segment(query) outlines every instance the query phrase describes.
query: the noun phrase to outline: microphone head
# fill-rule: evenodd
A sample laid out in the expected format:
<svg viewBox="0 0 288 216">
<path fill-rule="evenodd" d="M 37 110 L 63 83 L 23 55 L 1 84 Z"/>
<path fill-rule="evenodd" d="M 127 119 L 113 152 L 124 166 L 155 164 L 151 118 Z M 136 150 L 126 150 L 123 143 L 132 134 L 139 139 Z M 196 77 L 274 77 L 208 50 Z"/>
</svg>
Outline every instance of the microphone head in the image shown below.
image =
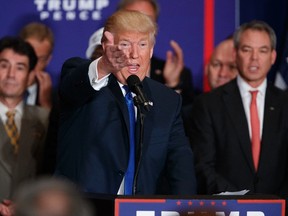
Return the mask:
<svg viewBox="0 0 288 216">
<path fill-rule="evenodd" d="M 131 91 L 135 93 L 135 88 L 136 86 L 140 87 L 138 86 L 142 87 L 142 84 L 138 76 L 136 75 L 130 75 L 127 79 L 126 81 L 128 86 L 131 90 Z"/>
<path fill-rule="evenodd" d="M 149 111 L 150 110 L 149 105 L 150 107 L 150 101 L 148 100 L 147 99 L 143 91 L 142 92 L 143 85 L 142 87 L 142 82 L 140 80 L 138 76 L 134 75 L 130 75 L 127 79 L 126 81 L 129 88 L 132 92 L 136 94 L 136 97 L 133 98 L 136 99 L 136 103 L 139 105 L 142 105 L 145 109 L 145 110 Z M 135 100 L 134 101 L 135 103 Z"/>
</svg>

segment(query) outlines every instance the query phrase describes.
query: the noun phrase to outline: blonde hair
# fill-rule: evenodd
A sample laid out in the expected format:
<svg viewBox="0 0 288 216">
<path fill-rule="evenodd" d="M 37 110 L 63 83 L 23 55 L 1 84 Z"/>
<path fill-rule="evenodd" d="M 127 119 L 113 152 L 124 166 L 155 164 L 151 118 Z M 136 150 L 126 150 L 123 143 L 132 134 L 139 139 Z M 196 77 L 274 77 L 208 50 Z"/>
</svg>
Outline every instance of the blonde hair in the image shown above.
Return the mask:
<svg viewBox="0 0 288 216">
<path fill-rule="evenodd" d="M 156 19 L 158 18 L 160 9 L 159 10 L 159 5 L 157 1 L 158 0 L 121 0 L 118 5 L 117 8 L 117 10 L 121 10 L 124 9 L 130 5 L 138 2 L 146 2 L 150 3 L 154 10 L 155 15 Z"/>
<path fill-rule="evenodd" d="M 23 27 L 20 32 L 19 36 L 23 39 L 25 40 L 29 38 L 34 38 L 41 42 L 45 40 L 46 40 L 50 43 L 51 47 L 51 49 L 50 51 L 51 53 L 54 47 L 54 35 L 52 31 L 49 27 L 42 23 L 36 22 L 32 22 Z"/>
<path fill-rule="evenodd" d="M 142 13 L 137 11 L 119 10 L 107 19 L 104 29 L 104 32 L 107 31 L 111 32 L 113 34 L 118 34 L 122 32 L 129 32 L 146 33 L 150 35 L 150 37 L 151 41 L 154 45 L 156 40 L 155 38 L 157 33 L 157 24 L 148 16 Z M 103 42 L 107 40 L 104 34 L 103 35 L 101 42 Z"/>
</svg>

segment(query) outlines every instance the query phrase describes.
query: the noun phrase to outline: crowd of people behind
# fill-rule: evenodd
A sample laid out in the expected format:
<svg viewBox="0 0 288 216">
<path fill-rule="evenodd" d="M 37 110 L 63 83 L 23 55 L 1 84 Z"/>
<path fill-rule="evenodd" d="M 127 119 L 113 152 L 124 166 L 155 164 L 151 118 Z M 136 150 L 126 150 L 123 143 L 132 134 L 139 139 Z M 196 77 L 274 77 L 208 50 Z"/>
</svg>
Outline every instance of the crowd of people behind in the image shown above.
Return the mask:
<svg viewBox="0 0 288 216">
<path fill-rule="evenodd" d="M 7 36 L 0 39 L 0 153 L 0 208 L 0 216 L 12 216 L 93 215 L 93 211 L 83 198 L 83 193 L 123 195 L 152 195 L 156 194 L 181 195 L 210 195 L 228 191 L 233 192 L 247 190 L 249 194 L 276 195 L 286 199 L 288 191 L 288 93 L 269 83 L 266 76 L 277 58 L 275 32 L 266 22 L 255 20 L 243 24 L 216 46 L 204 69 L 209 81 L 211 91 L 195 96 L 191 71 L 184 65 L 182 49 L 176 41 L 170 41 L 173 51 L 167 51 L 167 59 L 162 60 L 152 54 L 156 39 L 159 10 L 157 0 L 121 0 L 117 9 L 107 20 L 104 27 L 98 30 L 91 36 L 86 54 L 87 59 L 71 58 L 64 62 L 60 76 L 59 88 L 54 92 L 49 72 L 45 69 L 52 59 L 54 36 L 50 28 L 42 23 L 34 22 L 23 27 L 17 36 Z"/>
</svg>

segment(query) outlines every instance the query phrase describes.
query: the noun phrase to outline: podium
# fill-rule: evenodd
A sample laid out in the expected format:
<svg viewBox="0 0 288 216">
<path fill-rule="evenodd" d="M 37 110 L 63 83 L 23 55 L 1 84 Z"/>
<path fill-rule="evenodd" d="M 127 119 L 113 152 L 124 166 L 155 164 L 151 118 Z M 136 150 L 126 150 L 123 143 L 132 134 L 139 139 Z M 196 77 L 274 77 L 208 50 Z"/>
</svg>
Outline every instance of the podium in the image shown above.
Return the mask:
<svg viewBox="0 0 288 216">
<path fill-rule="evenodd" d="M 212 196 L 148 196 L 113 196 L 101 195 L 90 195 L 89 198 L 96 210 L 96 216 L 203 216 L 207 215 L 212 216 L 285 216 L 285 200 L 274 196 L 256 196 L 252 195 L 234 196 L 222 196 L 218 195 Z"/>
</svg>

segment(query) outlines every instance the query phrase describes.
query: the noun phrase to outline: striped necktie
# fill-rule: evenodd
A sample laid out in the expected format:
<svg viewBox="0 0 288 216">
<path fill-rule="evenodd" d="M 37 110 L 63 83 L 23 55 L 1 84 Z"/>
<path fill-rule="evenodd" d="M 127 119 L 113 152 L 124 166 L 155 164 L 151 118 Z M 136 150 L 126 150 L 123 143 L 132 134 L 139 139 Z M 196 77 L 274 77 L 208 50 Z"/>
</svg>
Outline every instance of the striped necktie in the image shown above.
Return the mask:
<svg viewBox="0 0 288 216">
<path fill-rule="evenodd" d="M 6 131 L 10 139 L 10 143 L 11 143 L 14 149 L 14 153 L 16 154 L 18 153 L 19 143 L 18 144 L 19 139 L 19 135 L 16 124 L 15 123 L 14 116 L 15 118 L 15 111 L 9 111 L 6 113 L 7 119 L 5 126 Z"/>
</svg>

